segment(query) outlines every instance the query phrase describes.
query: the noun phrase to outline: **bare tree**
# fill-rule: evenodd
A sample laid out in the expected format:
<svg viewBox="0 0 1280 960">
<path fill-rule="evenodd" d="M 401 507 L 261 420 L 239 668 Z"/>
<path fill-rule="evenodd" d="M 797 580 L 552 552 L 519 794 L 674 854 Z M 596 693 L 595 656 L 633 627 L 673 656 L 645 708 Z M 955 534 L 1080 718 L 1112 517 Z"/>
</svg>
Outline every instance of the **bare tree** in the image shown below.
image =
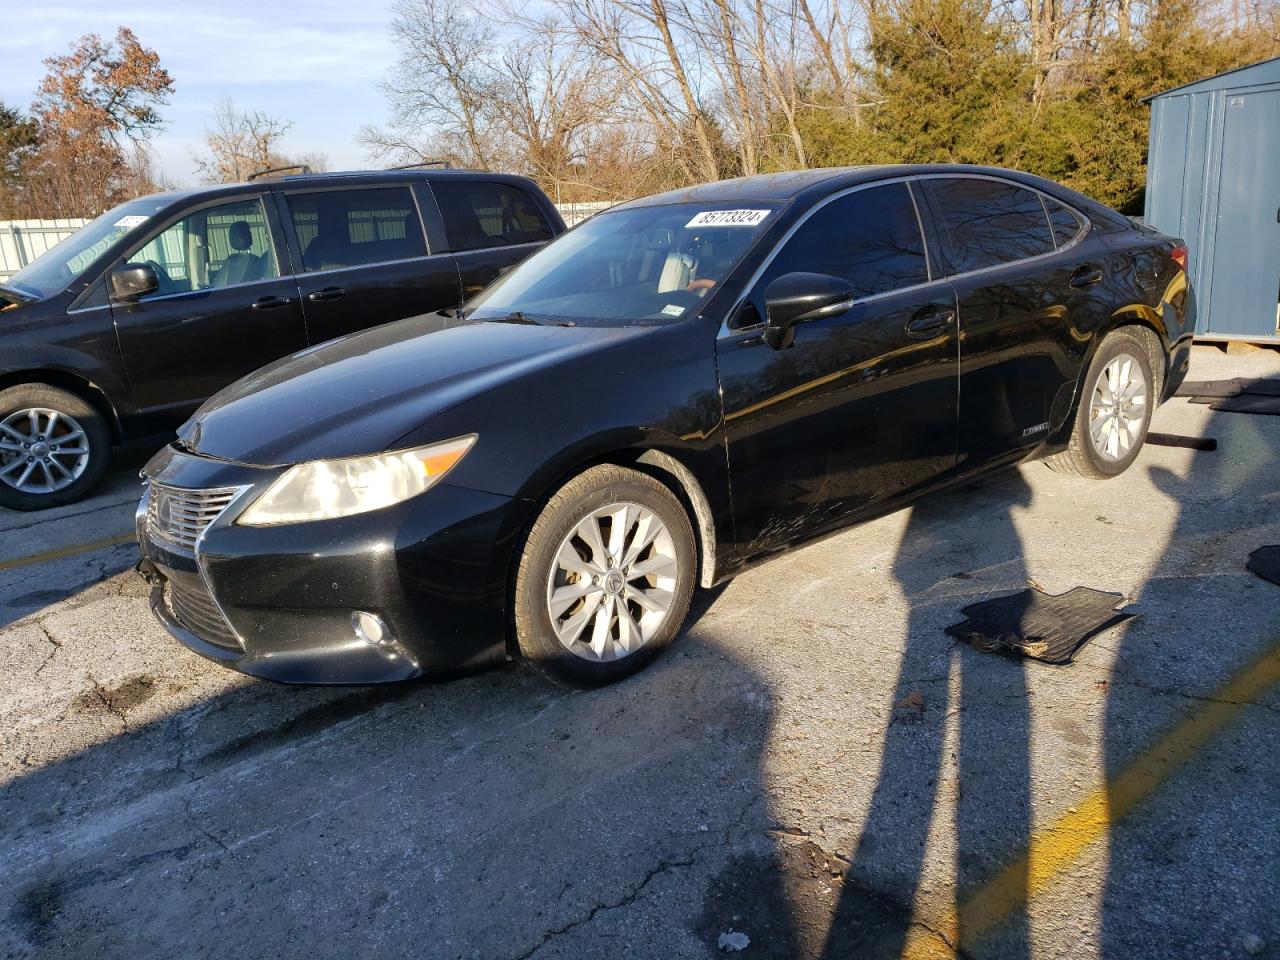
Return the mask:
<svg viewBox="0 0 1280 960">
<path fill-rule="evenodd" d="M 254 174 L 270 168 L 288 165 L 290 161 L 280 149 L 280 141 L 293 123 L 256 110 L 239 110 L 229 97 L 223 96 L 215 106 L 212 123 L 205 131 L 206 154 L 192 157 L 197 172 L 207 183 L 239 183 Z"/>
</svg>

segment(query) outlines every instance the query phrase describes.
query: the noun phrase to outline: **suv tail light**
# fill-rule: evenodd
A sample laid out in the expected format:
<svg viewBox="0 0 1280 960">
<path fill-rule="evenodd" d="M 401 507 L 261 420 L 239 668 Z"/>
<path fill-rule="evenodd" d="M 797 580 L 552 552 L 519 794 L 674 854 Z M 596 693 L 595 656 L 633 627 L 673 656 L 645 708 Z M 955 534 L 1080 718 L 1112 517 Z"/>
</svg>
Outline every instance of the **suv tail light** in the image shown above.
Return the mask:
<svg viewBox="0 0 1280 960">
<path fill-rule="evenodd" d="M 1188 258 L 1188 247 L 1184 244 L 1177 244 L 1170 253 L 1170 257 L 1184 272 L 1187 270 Z"/>
</svg>

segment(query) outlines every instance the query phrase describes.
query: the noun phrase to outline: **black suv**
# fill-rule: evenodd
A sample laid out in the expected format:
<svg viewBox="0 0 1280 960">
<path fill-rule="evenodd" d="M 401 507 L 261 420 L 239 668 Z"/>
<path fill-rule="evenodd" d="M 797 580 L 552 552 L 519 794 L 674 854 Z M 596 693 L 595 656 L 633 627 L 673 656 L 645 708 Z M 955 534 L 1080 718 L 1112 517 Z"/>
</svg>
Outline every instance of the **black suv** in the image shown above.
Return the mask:
<svg viewBox="0 0 1280 960">
<path fill-rule="evenodd" d="M 0 506 L 30 510 L 72 502 L 88 494 L 106 470 L 111 442 L 173 429 L 219 388 L 275 359 L 377 324 L 457 306 L 566 227 L 549 199 L 528 178 L 477 172 L 430 170 L 299 175 L 154 195 L 127 202 L 86 225 L 0 286 Z"/>
</svg>

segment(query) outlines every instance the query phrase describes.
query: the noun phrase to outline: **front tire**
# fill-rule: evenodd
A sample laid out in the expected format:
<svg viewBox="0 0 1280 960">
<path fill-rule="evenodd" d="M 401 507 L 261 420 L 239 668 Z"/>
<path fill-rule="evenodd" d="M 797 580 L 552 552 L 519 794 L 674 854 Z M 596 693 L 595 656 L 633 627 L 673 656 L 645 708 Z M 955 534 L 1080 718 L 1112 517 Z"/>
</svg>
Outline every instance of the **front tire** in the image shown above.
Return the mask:
<svg viewBox="0 0 1280 960">
<path fill-rule="evenodd" d="M 676 637 L 688 611 L 694 583 L 697 550 L 688 515 L 670 490 L 651 476 L 632 469 L 608 464 L 589 468 L 562 487 L 548 502 L 530 530 L 517 572 L 514 603 L 516 641 L 527 663 L 554 679 L 582 686 L 596 686 L 616 681 L 645 667 Z"/>
<path fill-rule="evenodd" d="M 0 506 L 29 512 L 76 502 L 85 496 L 100 482 L 110 460 L 110 435 L 103 416 L 90 403 L 71 393 L 43 383 L 19 385 L 0 391 Z"/>
<path fill-rule="evenodd" d="M 1109 333 L 1097 351 L 1086 374 L 1084 393 L 1079 400 L 1067 450 L 1045 459 L 1046 464 L 1056 471 L 1088 479 L 1108 479 L 1124 472 L 1138 456 L 1146 437 L 1155 405 L 1155 380 L 1146 344 L 1135 333 L 1122 329 Z"/>
</svg>

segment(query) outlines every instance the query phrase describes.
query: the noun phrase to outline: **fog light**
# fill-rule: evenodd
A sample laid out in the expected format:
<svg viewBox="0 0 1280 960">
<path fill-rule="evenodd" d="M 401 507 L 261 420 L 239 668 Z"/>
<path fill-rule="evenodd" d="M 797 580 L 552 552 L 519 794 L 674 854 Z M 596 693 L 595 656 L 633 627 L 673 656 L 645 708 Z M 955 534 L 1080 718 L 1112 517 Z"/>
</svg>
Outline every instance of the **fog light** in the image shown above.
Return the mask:
<svg viewBox="0 0 1280 960">
<path fill-rule="evenodd" d="M 353 628 L 357 636 L 364 642 L 374 646 L 383 646 L 391 643 L 391 633 L 385 622 L 377 614 L 361 611 L 353 611 L 351 618 Z"/>
</svg>

